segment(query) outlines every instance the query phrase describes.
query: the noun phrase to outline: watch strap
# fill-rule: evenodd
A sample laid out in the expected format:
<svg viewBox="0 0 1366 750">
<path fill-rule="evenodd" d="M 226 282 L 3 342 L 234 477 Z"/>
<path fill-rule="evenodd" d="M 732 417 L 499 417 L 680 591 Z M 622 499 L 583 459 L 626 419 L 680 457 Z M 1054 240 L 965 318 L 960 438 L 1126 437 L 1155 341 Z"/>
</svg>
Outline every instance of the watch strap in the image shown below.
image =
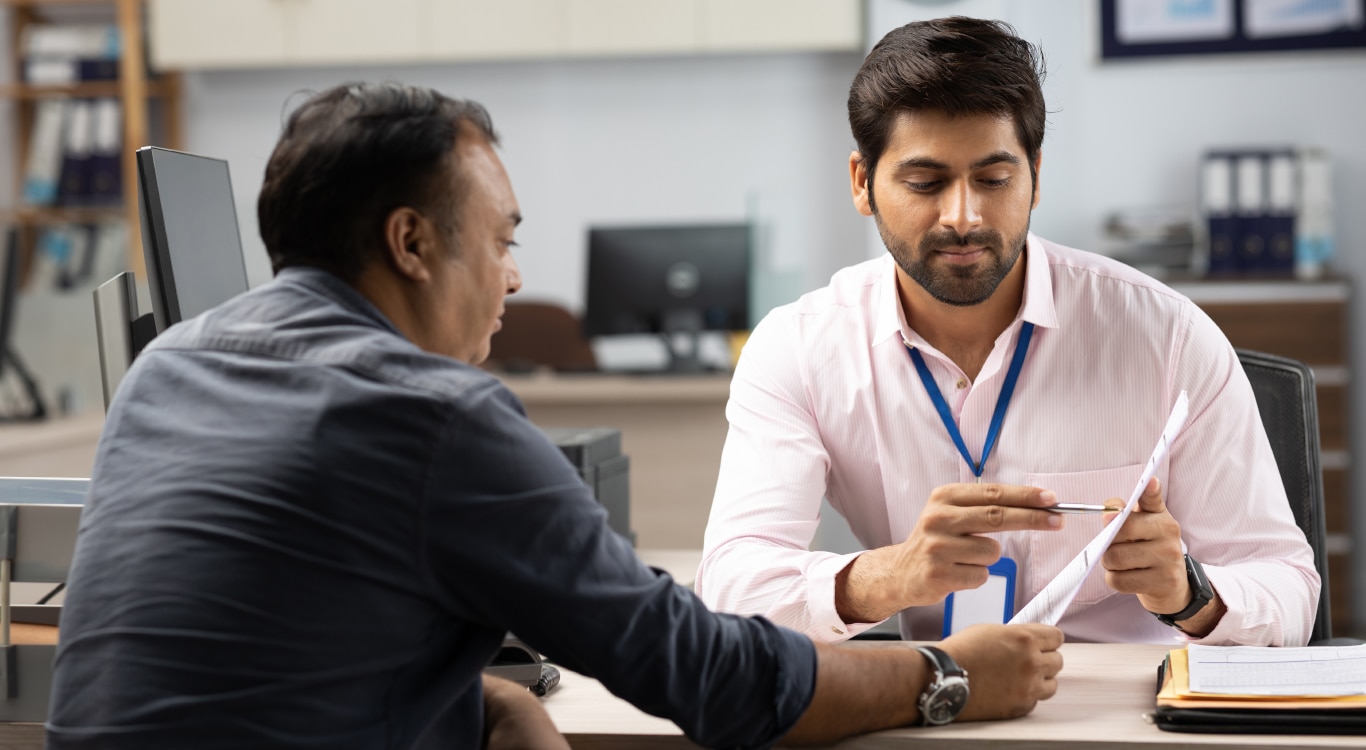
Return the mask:
<svg viewBox="0 0 1366 750">
<path fill-rule="evenodd" d="M 1194 616 L 1208 604 L 1213 598 L 1213 591 L 1204 572 L 1202 565 L 1188 554 L 1184 554 L 1184 559 L 1188 581 L 1192 596 L 1190 603 L 1179 612 L 1168 614 L 1154 613 L 1158 620 L 1169 626 L 1179 628 L 1178 622 L 1186 620 Z"/>
<path fill-rule="evenodd" d="M 948 676 L 955 676 L 966 677 L 967 673 L 943 650 L 934 646 L 917 646 L 916 650 L 926 657 L 937 671 L 936 682 Z"/>
</svg>

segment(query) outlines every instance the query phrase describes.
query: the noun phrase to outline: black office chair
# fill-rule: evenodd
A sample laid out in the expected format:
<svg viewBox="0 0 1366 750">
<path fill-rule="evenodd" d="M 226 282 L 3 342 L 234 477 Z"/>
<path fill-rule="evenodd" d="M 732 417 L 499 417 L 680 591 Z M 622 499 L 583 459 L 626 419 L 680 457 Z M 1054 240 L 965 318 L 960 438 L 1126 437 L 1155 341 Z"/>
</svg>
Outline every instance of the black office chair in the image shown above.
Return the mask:
<svg viewBox="0 0 1366 750">
<path fill-rule="evenodd" d="M 1313 372 L 1302 362 L 1260 352 L 1238 349 L 1237 355 L 1252 386 L 1261 416 L 1295 519 L 1313 550 L 1315 566 L 1320 575 L 1322 584 L 1317 613 L 1311 636 L 1311 645 L 1328 645 L 1329 640 L 1343 645 L 1361 642 L 1353 639 L 1333 639 L 1330 606 L 1329 570 L 1327 565 L 1324 490 L 1320 457 L 1319 428 Z"/>
</svg>

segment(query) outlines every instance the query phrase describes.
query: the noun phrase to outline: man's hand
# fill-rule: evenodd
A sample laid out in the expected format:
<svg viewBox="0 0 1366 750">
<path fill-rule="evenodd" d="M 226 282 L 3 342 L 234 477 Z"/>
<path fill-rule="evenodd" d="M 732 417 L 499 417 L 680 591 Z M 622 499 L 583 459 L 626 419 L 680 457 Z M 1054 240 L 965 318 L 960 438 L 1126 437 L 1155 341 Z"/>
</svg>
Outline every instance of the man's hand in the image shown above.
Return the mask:
<svg viewBox="0 0 1366 750">
<path fill-rule="evenodd" d="M 1057 691 L 1057 676 L 1063 665 L 1062 655 L 1058 651 L 1064 640 L 1062 631 L 1056 627 L 1038 624 L 1023 625 L 975 625 L 945 639 L 939 644 L 968 674 L 970 698 L 958 720 L 963 721 L 1014 718 L 1028 714 L 1040 700 L 1051 698 Z"/>
<path fill-rule="evenodd" d="M 1191 602 L 1193 595 L 1189 585 L 1181 546 L 1180 525 L 1166 508 L 1159 480 L 1154 477 L 1147 485 L 1134 511 L 1130 515 L 1101 559 L 1101 563 L 1106 570 L 1105 583 L 1118 592 L 1135 594 L 1144 608 L 1150 612 L 1165 614 L 1180 612 Z M 1182 623 L 1182 630 L 1192 634 L 1209 633 L 1226 610 L 1216 592 L 1214 599 L 1193 617 Z"/>
<path fill-rule="evenodd" d="M 915 723 L 919 716 L 918 700 L 935 675 L 926 657 L 903 644 L 857 646 L 816 644 L 818 663 L 814 695 L 805 713 L 781 743 L 785 746 L 807 744 L 830 744 L 848 736 Z M 937 643 L 967 672 L 971 696 L 959 720 L 990 720 L 1020 717 L 1030 712 L 1040 700 L 1051 698 L 1057 690 L 1057 676 L 1063 664 L 1059 650 L 1064 634 L 1054 626 L 1034 625 L 976 625 Z"/>
<path fill-rule="evenodd" d="M 878 622 L 908 607 L 939 603 L 952 592 L 980 587 L 988 580 L 987 568 L 1001 557 L 1000 543 L 979 534 L 1019 530 L 1056 530 L 1062 526 L 1062 516 L 1039 509 L 1056 503 L 1055 493 L 1037 488 L 995 484 L 950 484 L 933 490 L 915 528 L 904 542 L 863 553 L 841 572 L 836 578 L 836 608 L 844 622 Z"/>
<path fill-rule="evenodd" d="M 514 682 L 484 674 L 482 678 L 485 704 L 485 747 L 489 750 L 569 750 L 569 744 L 557 730 L 538 699 L 524 687 Z"/>
</svg>

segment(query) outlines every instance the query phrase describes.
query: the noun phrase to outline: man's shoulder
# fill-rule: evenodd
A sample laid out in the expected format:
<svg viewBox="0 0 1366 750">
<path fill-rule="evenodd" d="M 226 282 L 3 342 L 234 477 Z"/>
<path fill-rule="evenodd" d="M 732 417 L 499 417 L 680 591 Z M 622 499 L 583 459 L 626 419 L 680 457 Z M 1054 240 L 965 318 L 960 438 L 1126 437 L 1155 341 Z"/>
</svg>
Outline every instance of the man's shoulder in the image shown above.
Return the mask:
<svg viewBox="0 0 1366 750">
<path fill-rule="evenodd" d="M 1159 280 L 1129 265 L 1103 255 L 1063 245 L 1035 236 L 1043 249 L 1048 260 L 1055 288 L 1059 294 L 1064 295 L 1076 288 L 1087 287 L 1101 287 L 1109 290 L 1124 289 L 1129 293 L 1179 307 L 1190 304 L 1188 299 Z"/>
<path fill-rule="evenodd" d="M 859 328 L 871 326 L 879 308 L 878 303 L 890 283 L 888 278 L 890 257 L 884 256 L 838 270 L 826 285 L 803 295 L 794 302 L 775 308 L 768 316 L 788 325 L 802 327 L 852 326 Z"/>
<path fill-rule="evenodd" d="M 356 295 L 277 279 L 171 328 L 152 341 L 147 350 L 149 360 L 167 357 L 214 357 L 245 362 L 269 363 L 272 368 L 288 367 L 330 369 L 390 390 L 407 392 L 411 396 L 456 407 L 476 408 L 490 397 L 515 400 L 497 377 L 475 366 L 421 349 L 397 331 L 381 314 Z"/>
</svg>

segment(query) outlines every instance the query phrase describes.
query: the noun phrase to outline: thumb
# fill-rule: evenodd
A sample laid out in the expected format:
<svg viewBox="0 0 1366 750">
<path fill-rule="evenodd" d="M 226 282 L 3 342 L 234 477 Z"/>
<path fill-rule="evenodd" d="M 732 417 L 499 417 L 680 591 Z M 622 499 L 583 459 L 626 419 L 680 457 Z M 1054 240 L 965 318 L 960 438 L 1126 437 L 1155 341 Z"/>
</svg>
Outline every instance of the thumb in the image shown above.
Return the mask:
<svg viewBox="0 0 1366 750">
<path fill-rule="evenodd" d="M 1153 477 L 1148 483 L 1139 499 L 1138 505 L 1138 509 L 1144 512 L 1159 513 L 1165 511 L 1165 504 L 1162 492 L 1161 484 L 1159 478 Z"/>
</svg>

